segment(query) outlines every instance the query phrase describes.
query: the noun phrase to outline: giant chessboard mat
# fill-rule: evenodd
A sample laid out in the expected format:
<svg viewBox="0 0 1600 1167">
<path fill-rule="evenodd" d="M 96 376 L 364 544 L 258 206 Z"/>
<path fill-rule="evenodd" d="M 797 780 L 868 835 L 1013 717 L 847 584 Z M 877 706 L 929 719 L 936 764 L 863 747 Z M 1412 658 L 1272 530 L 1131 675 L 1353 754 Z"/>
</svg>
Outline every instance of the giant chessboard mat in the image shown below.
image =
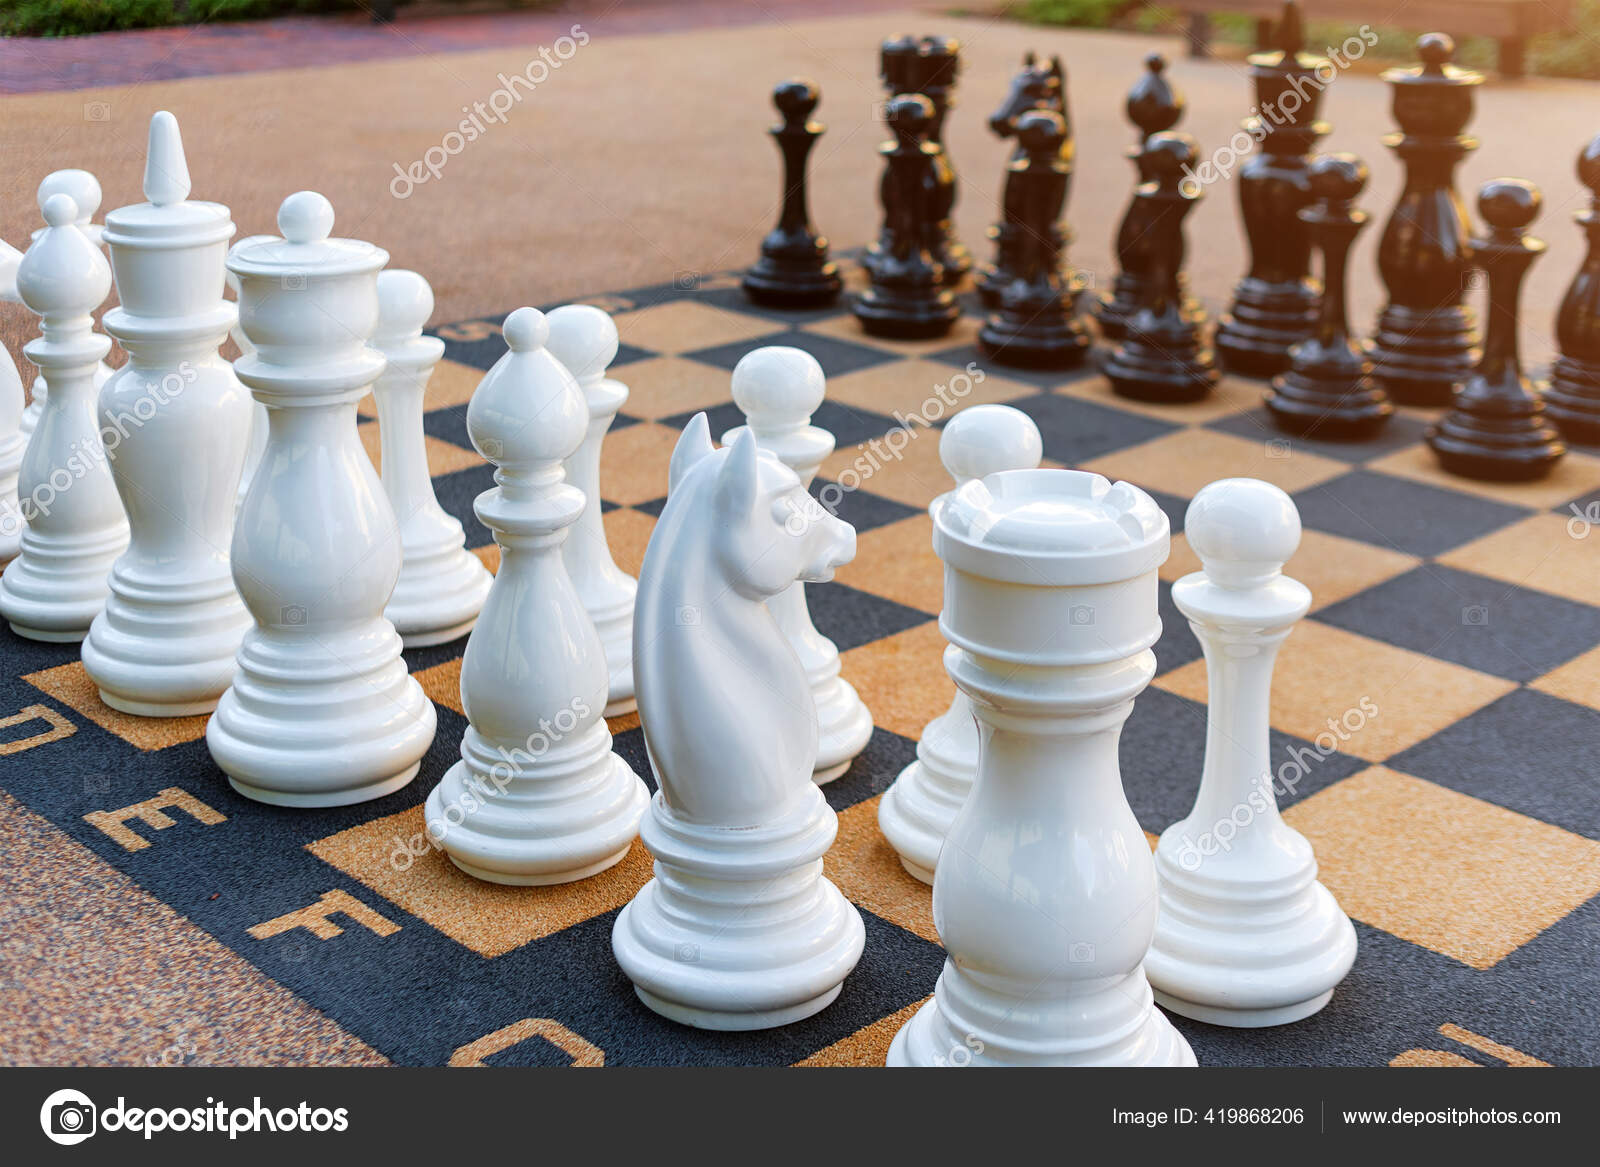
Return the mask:
<svg viewBox="0 0 1600 1167">
<path fill-rule="evenodd" d="M 475 1065 L 880 1064 L 893 1033 L 931 993 L 943 961 L 926 887 L 905 874 L 876 826 L 878 800 L 954 692 L 941 667 L 941 568 L 930 547 L 929 501 L 949 487 L 932 429 L 955 406 L 1007 402 L 1037 421 L 1048 465 L 1082 468 L 1144 487 L 1170 515 L 1174 547 L 1163 572 L 1159 671 L 1125 726 L 1120 751 L 1126 796 L 1151 837 L 1188 812 L 1202 768 L 1207 688 L 1200 646 L 1170 601 L 1170 582 L 1198 566 L 1181 533 L 1187 500 L 1212 479 L 1251 475 L 1279 484 L 1298 504 L 1306 533 L 1288 571 L 1313 589 L 1314 607 L 1282 648 L 1272 693 L 1273 763 L 1287 820 L 1314 842 L 1323 880 L 1356 923 L 1360 954 L 1326 1010 L 1292 1027 L 1232 1031 L 1176 1018 L 1203 1065 L 1520 1065 L 1600 1063 L 1600 484 L 1600 451 L 1573 450 L 1547 482 L 1514 487 L 1447 478 L 1421 442 L 1427 415 L 1400 410 L 1380 440 L 1356 445 L 1283 439 L 1266 421 L 1259 383 L 1229 378 L 1202 404 L 1158 408 L 1116 399 L 1097 373 L 1026 373 L 987 364 L 975 350 L 975 302 L 947 339 L 897 344 L 866 338 L 843 307 L 795 314 L 754 308 L 726 274 L 593 298 L 615 316 L 624 343 L 612 373 L 632 391 L 604 446 L 601 494 L 614 557 L 635 573 L 664 500 L 669 453 L 686 420 L 706 409 L 717 435 L 741 420 L 729 396 L 730 369 L 752 347 L 787 343 L 812 352 L 828 375 L 828 400 L 814 418 L 839 440 L 817 481 L 859 533 L 857 559 L 808 595 L 816 625 L 834 641 L 877 726 L 867 749 L 825 792 L 840 821 L 825 870 L 863 913 L 867 949 L 836 1002 L 809 1020 L 764 1033 L 704 1033 L 661 1019 L 638 1001 L 609 949 L 613 918 L 651 873 L 640 843 L 614 869 L 565 887 L 507 888 L 466 877 L 425 841 L 422 800 L 456 757 L 465 724 L 457 688 L 464 641 L 405 653 L 439 712 L 437 738 L 415 782 L 378 802 L 319 811 L 269 807 L 236 796 L 206 753 L 203 717 L 147 721 L 101 705 L 72 647 L 3 636 L 5 668 L 0 681 L 0 786 L 264 973 L 395 1063 Z M 504 352 L 499 314 L 438 327 L 448 351 L 427 392 L 426 441 L 437 494 L 491 568 L 498 551 L 471 506 L 493 477 L 466 437 L 465 407 L 479 376 Z M 616 748 L 651 781 L 636 715 L 613 719 Z M 375 460 L 379 449 L 370 398 L 360 427 Z M 910 437 L 884 441 L 899 419 L 913 419 Z"/>
</svg>

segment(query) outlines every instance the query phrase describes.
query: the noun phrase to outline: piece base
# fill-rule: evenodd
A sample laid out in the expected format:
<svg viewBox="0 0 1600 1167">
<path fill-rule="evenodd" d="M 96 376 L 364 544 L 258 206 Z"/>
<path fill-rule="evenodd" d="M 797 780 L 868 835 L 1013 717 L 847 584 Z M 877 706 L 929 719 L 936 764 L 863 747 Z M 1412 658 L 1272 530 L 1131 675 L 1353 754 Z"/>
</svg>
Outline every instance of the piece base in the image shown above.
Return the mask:
<svg viewBox="0 0 1600 1167">
<path fill-rule="evenodd" d="M 899 855 L 900 862 L 907 873 L 919 881 L 930 886 L 934 883 L 934 870 L 916 863 L 904 855 Z"/>
<path fill-rule="evenodd" d="M 447 852 L 452 864 L 464 873 L 482 881 L 511 886 L 544 886 L 564 884 L 583 879 L 615 866 L 626 856 L 632 845 L 632 841 L 614 854 L 595 863 L 566 872 L 521 875 L 477 866 L 464 861 Z"/>
<path fill-rule="evenodd" d="M 242 796 L 270 805 L 300 808 L 321 808 L 351 805 L 379 799 L 404 787 L 416 776 L 420 769 L 420 760 L 395 776 L 357 788 L 322 792 L 289 792 L 253 786 L 242 782 L 230 775 L 228 779 L 230 786 Z"/>
<path fill-rule="evenodd" d="M 637 711 L 637 701 L 634 696 L 630 695 L 610 702 L 605 707 L 603 716 L 607 718 L 613 718 Z"/>
<path fill-rule="evenodd" d="M 636 996 L 651 1010 L 673 1021 L 695 1028 L 727 1032 L 748 1031 L 780 1027 L 799 1021 L 824 1009 L 837 998 L 843 987 L 842 983 L 807 1001 L 781 1009 L 761 1012 L 728 1012 L 699 1009 L 665 1000 L 636 985 Z"/>
<path fill-rule="evenodd" d="M 1318 1012 L 1329 1003 L 1334 992 L 1330 990 L 1304 1001 L 1270 1008 L 1250 1009 L 1221 1008 L 1188 1001 L 1171 996 L 1158 990 L 1153 991 L 1155 1002 L 1168 1011 L 1190 1019 L 1221 1027 L 1238 1028 L 1265 1028 L 1293 1023 Z"/>
<path fill-rule="evenodd" d="M 151 703 L 126 700 L 100 689 L 99 694 L 101 701 L 112 709 L 135 716 L 155 718 L 166 718 L 208 714 L 214 710 L 220 697 L 188 703 Z"/>
<path fill-rule="evenodd" d="M 16 635 L 29 639 L 50 643 L 81 643 L 89 633 L 89 627 L 78 630 L 57 630 L 32 628 L 12 622 L 8 625 Z"/>
<path fill-rule="evenodd" d="M 826 768 L 814 771 L 813 782 L 817 785 L 824 785 L 835 780 L 843 775 L 848 770 L 854 759 L 853 758 Z"/>
<path fill-rule="evenodd" d="M 462 623 L 443 629 L 415 632 L 400 631 L 403 647 L 408 649 L 413 648 L 430 647 L 448 643 L 469 634 L 475 625 L 478 618 L 474 617 Z"/>
</svg>

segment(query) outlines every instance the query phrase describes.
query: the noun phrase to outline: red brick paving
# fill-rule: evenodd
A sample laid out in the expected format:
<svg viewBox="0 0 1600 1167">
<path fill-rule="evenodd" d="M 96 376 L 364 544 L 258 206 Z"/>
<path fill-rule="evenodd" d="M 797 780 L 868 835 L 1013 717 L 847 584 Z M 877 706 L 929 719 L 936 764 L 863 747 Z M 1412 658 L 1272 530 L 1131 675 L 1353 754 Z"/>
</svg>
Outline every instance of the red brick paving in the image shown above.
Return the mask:
<svg viewBox="0 0 1600 1167">
<path fill-rule="evenodd" d="M 280 18 L 273 20 L 110 32 L 81 37 L 0 39 L 0 94 L 56 91 L 203 76 L 484 49 L 516 43 L 549 43 L 579 22 L 592 36 L 621 35 L 784 22 L 918 7 L 918 0 L 573 0 L 556 8 L 459 15 L 408 15 L 404 8 L 394 25 L 376 25 L 364 14 Z"/>
</svg>

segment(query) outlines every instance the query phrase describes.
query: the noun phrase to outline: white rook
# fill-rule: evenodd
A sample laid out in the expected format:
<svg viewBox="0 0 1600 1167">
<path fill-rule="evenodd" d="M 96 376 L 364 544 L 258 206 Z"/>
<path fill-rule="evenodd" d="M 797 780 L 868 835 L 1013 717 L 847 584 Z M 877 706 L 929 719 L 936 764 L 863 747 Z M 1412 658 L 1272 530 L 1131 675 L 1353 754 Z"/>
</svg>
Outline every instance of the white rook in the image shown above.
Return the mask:
<svg viewBox="0 0 1600 1167">
<path fill-rule="evenodd" d="M 1294 1022 L 1321 1009 L 1353 964 L 1357 943 L 1353 926 L 1320 881 L 1311 844 L 1280 817 L 1272 784 L 1269 739 L 1270 688 L 1274 662 L 1280 646 L 1310 605 L 1310 592 L 1281 571 L 1300 541 L 1301 524 L 1292 500 L 1276 486 L 1252 479 L 1228 479 L 1209 484 L 1190 502 L 1185 523 L 1186 538 L 1204 566 L 1175 583 L 1172 596 L 1203 646 L 1208 672 L 1209 699 L 1204 768 L 1191 815 L 1164 831 L 1155 854 L 1162 898 L 1160 919 L 1147 967 L 1159 1001 L 1174 1012 L 1219 1026 L 1258 1027 Z"/>
<path fill-rule="evenodd" d="M 1143 964 L 1156 924 L 1156 877 L 1151 854 L 1122 789 L 1117 752 L 1121 727 L 1156 670 L 1151 646 L 1158 640 L 1157 569 L 1169 554 L 1169 522 L 1148 494 L 1089 472 L 1023 469 L 995 474 L 946 494 L 934 507 L 934 547 L 945 565 L 946 667 L 977 713 L 980 741 L 977 778 L 940 854 L 933 887 L 933 917 L 948 956 L 933 999 L 896 1035 L 888 1056 L 889 1065 L 1193 1065 L 1190 1046 L 1155 1007 Z"/>
</svg>

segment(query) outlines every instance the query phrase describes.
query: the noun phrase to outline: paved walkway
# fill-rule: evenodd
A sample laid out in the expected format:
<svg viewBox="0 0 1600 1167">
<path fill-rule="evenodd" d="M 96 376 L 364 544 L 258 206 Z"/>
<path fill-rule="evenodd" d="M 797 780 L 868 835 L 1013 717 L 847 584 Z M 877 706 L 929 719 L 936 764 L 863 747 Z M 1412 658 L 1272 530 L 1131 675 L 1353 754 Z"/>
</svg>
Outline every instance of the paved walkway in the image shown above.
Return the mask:
<svg viewBox="0 0 1600 1167">
<path fill-rule="evenodd" d="M 11 38 L 0 42 L 0 94 L 31 93 L 396 58 L 426 54 L 473 51 L 521 43 L 548 43 L 580 22 L 590 34 L 610 36 L 769 24 L 914 7 L 908 0 L 574 0 L 551 8 L 467 14 L 412 14 L 402 7 L 397 22 L 381 26 L 362 13 L 122 31 L 66 38 Z"/>
</svg>

